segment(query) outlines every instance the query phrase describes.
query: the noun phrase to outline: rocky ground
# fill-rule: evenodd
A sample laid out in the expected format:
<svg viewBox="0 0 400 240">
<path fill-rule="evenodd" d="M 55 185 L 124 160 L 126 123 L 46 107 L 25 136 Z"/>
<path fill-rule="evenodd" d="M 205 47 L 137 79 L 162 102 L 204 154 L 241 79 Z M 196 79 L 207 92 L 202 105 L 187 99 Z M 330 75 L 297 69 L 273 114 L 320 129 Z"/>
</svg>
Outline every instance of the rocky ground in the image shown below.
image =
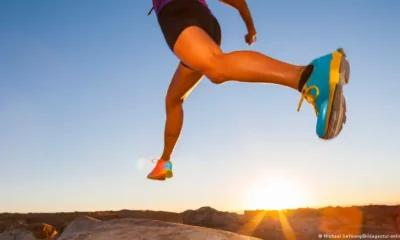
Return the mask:
<svg viewBox="0 0 400 240">
<path fill-rule="evenodd" d="M 134 211 L 128 210 L 114 211 L 59 213 L 0 214 L 0 240 L 60 239 L 58 240 L 77 239 L 105 240 L 134 239 L 248 239 L 242 236 L 250 236 L 262 239 L 319 239 L 319 233 L 326 238 L 342 239 L 357 235 L 364 234 L 364 239 L 371 239 L 379 237 L 378 239 L 400 239 L 400 206 L 371 206 L 356 207 L 330 207 L 318 209 L 305 208 L 301 209 L 278 211 L 246 211 L 242 214 L 222 212 L 209 207 L 205 207 L 195 210 L 190 210 L 180 213 L 152 211 Z M 236 233 L 242 235 L 229 235 L 228 232 Z M 382 235 L 392 235 L 387 237 Z"/>
</svg>

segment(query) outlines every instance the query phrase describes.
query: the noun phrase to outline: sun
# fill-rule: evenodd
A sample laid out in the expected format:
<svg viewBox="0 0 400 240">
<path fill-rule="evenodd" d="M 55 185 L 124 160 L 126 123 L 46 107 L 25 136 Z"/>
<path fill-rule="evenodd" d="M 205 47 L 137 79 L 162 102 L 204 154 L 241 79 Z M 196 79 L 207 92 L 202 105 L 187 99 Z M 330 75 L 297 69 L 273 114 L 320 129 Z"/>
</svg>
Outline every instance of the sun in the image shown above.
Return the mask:
<svg viewBox="0 0 400 240">
<path fill-rule="evenodd" d="M 303 189 L 301 189 L 299 185 L 294 182 L 286 178 L 273 178 L 275 179 L 266 180 L 259 182 L 258 185 L 252 187 L 248 195 L 248 208 L 253 210 L 258 209 L 268 209 L 272 210 L 289 209 L 297 208 L 305 206 L 305 200 L 306 194 Z"/>
</svg>

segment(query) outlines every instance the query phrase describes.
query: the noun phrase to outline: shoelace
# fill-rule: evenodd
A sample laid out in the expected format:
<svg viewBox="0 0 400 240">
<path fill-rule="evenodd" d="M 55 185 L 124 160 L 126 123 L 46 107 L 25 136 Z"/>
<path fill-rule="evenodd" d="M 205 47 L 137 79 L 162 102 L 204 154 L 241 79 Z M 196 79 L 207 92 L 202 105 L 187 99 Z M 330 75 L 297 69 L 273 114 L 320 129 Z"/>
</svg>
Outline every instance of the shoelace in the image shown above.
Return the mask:
<svg viewBox="0 0 400 240">
<path fill-rule="evenodd" d="M 319 91 L 318 87 L 314 86 L 310 86 L 308 87 L 304 87 L 301 94 L 302 95 L 298 105 L 297 111 L 300 111 L 300 109 L 304 100 L 304 99 L 312 105 L 314 109 L 317 116 L 318 116 L 318 110 L 316 106 L 316 99 L 317 99 L 319 95 Z M 312 95 L 310 91 L 314 89 L 316 92 L 315 96 Z"/>
</svg>

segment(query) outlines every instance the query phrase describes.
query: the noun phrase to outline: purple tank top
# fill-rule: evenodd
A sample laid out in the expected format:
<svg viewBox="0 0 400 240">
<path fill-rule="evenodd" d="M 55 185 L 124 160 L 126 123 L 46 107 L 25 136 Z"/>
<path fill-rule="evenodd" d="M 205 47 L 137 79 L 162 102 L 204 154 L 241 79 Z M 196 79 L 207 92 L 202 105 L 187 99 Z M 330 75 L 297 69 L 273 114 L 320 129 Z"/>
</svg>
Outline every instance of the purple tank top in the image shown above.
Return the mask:
<svg viewBox="0 0 400 240">
<path fill-rule="evenodd" d="M 159 12 L 162 8 L 163 7 L 168 3 L 174 0 L 152 0 L 153 4 L 153 7 L 156 13 L 158 14 Z M 206 2 L 206 0 L 194 0 L 200 2 L 202 4 L 206 7 L 208 8 L 208 6 Z"/>
</svg>

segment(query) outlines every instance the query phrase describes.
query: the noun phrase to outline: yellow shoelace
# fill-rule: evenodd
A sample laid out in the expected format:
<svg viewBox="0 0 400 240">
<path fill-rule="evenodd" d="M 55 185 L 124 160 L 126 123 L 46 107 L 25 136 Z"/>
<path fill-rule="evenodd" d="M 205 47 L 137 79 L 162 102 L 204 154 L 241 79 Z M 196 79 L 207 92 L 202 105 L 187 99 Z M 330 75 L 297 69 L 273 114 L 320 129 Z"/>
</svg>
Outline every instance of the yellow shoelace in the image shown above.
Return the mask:
<svg viewBox="0 0 400 240">
<path fill-rule="evenodd" d="M 318 110 L 316 106 L 316 99 L 317 99 L 319 95 L 319 91 L 318 87 L 314 86 L 310 86 L 308 87 L 304 87 L 301 94 L 302 95 L 298 105 L 297 111 L 300 111 L 300 109 L 304 100 L 304 99 L 312 105 L 314 109 L 317 116 L 318 116 Z M 310 91 L 314 89 L 316 92 L 315 96 L 312 95 Z"/>
</svg>

